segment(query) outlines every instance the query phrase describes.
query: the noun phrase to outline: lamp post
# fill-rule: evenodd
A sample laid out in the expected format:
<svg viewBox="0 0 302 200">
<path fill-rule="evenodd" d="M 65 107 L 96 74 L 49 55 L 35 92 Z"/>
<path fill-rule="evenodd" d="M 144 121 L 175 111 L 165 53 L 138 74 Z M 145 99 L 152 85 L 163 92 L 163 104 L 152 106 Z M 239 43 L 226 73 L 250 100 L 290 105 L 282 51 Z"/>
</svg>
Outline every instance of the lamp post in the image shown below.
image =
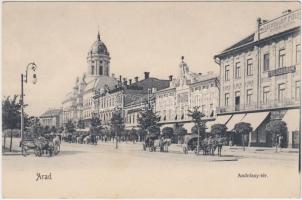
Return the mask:
<svg viewBox="0 0 302 200">
<path fill-rule="evenodd" d="M 37 76 L 35 72 L 37 68 L 36 64 L 33 62 L 32 62 L 28 64 L 26 68 L 25 74 L 21 74 L 21 95 L 20 99 L 21 109 L 21 142 L 23 141 L 24 135 L 24 88 L 23 84 L 28 82 L 28 70 L 30 69 L 34 72 L 33 75 L 33 84 L 36 84 L 37 80 Z"/>
</svg>

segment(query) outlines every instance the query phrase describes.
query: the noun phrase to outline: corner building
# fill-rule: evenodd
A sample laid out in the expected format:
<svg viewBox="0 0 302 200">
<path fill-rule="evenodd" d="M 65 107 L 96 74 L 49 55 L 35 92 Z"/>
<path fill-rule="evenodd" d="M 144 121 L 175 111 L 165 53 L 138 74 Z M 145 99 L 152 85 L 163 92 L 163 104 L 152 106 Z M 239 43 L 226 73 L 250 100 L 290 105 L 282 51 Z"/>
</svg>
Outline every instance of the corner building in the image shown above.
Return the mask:
<svg viewBox="0 0 302 200">
<path fill-rule="evenodd" d="M 272 120 L 281 119 L 287 123 L 288 131 L 288 138 L 287 136 L 288 147 L 298 147 L 300 130 L 299 128 L 300 118 L 300 78 L 301 68 L 300 64 L 301 54 L 300 23 L 301 10 L 287 10 L 280 16 L 269 21 L 265 20 L 257 19 L 257 30 L 247 37 L 218 54 L 214 56 L 214 60 L 220 66 L 220 106 L 217 119 L 220 123 L 224 123 L 228 126 L 228 131 L 232 131 L 236 123 L 241 122 L 247 122 L 251 124 L 254 131 L 250 134 L 248 142 L 250 146 L 272 146 L 274 143 L 274 138 L 265 132 L 265 127 L 268 122 Z M 234 142 L 236 143 L 236 137 Z"/>
</svg>

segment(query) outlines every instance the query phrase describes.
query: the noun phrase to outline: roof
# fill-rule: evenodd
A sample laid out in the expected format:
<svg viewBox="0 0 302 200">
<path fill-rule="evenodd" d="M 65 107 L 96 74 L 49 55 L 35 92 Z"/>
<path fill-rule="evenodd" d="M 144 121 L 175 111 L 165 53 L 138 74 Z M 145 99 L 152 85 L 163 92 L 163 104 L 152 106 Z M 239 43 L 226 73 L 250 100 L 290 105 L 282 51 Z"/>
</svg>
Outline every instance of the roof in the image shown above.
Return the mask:
<svg viewBox="0 0 302 200">
<path fill-rule="evenodd" d="M 133 86 L 143 87 L 141 88 L 145 91 L 148 91 L 148 89 L 157 88 L 155 89 L 159 90 L 170 87 L 169 86 L 169 80 L 165 80 L 151 77 L 150 78 L 144 79 L 134 83 L 129 86 L 135 87 Z"/>
<path fill-rule="evenodd" d="M 233 45 L 222 51 L 222 53 L 224 53 L 234 49 L 238 47 L 240 47 L 244 45 L 249 43 L 254 42 L 255 34 L 256 33 L 254 33 L 250 35 L 241 40 Z"/>
<path fill-rule="evenodd" d="M 53 117 L 59 116 L 61 114 L 62 110 L 63 109 L 50 109 L 48 110 L 41 115 L 40 114 L 40 118 Z"/>
</svg>

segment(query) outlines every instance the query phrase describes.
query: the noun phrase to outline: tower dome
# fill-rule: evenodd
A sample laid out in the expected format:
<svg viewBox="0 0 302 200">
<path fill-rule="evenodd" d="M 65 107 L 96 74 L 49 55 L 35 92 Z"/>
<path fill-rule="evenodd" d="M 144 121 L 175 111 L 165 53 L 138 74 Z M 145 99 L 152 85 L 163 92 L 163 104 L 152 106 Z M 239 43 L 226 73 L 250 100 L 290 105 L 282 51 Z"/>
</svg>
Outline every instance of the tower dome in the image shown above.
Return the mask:
<svg viewBox="0 0 302 200">
<path fill-rule="evenodd" d="M 88 76 L 109 76 L 110 60 L 110 58 L 109 53 L 105 44 L 101 41 L 99 32 L 98 31 L 97 38 L 97 39 L 92 45 L 88 52 L 87 58 L 88 68 Z"/>
</svg>

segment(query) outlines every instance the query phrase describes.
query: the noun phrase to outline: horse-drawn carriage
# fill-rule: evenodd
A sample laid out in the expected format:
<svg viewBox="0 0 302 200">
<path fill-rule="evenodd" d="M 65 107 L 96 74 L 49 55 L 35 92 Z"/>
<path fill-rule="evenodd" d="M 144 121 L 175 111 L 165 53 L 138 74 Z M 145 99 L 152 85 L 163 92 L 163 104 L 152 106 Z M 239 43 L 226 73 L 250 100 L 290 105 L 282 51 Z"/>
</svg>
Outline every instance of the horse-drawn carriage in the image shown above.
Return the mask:
<svg viewBox="0 0 302 200">
<path fill-rule="evenodd" d="M 152 152 L 153 150 L 155 153 L 158 148 L 161 152 L 167 152 L 168 150 L 168 146 L 171 145 L 171 139 L 167 138 L 159 137 L 161 136 L 154 134 L 152 134 L 147 136 L 144 143 L 143 144 L 143 149 L 145 152 L 148 147 L 150 152 Z"/>
<path fill-rule="evenodd" d="M 57 155 L 60 151 L 60 140 L 59 136 L 49 136 L 43 137 L 42 136 L 35 138 L 31 137 L 25 138 L 20 142 L 21 151 L 23 156 L 24 156 L 28 155 L 28 151 L 31 150 L 33 150 L 35 155 L 37 156 L 41 156 L 44 154 L 48 155 L 47 154 L 51 157 L 53 155 Z"/>
<path fill-rule="evenodd" d="M 199 137 L 199 150 L 198 147 L 198 135 L 194 135 L 196 134 L 192 135 L 187 135 L 185 138 L 183 149 L 183 151 L 186 155 L 189 151 L 195 151 L 193 152 L 197 154 L 202 150 L 204 155 L 214 155 L 216 150 L 217 148 L 218 150 L 218 155 L 221 156 L 221 153 L 222 147 L 226 140 L 224 137 L 214 137 L 212 136 L 208 138 L 203 138 Z"/>
</svg>

